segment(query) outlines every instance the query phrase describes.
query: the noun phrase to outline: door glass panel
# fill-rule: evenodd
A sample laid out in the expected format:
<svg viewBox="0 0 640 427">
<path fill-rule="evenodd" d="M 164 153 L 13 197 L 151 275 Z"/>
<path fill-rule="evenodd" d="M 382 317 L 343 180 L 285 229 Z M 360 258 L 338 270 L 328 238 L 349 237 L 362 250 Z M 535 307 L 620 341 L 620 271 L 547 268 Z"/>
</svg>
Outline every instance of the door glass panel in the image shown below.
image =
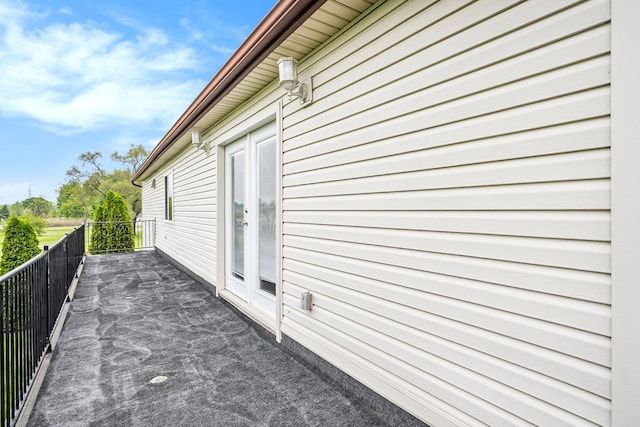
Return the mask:
<svg viewBox="0 0 640 427">
<path fill-rule="evenodd" d="M 258 235 L 259 285 L 260 289 L 275 296 L 276 248 L 276 169 L 276 149 L 275 138 L 257 144 L 258 188 Z"/>
<path fill-rule="evenodd" d="M 231 156 L 231 200 L 233 212 L 232 236 L 231 243 L 231 257 L 232 275 L 239 279 L 244 279 L 244 258 L 245 208 L 245 150 L 236 153 Z"/>
</svg>

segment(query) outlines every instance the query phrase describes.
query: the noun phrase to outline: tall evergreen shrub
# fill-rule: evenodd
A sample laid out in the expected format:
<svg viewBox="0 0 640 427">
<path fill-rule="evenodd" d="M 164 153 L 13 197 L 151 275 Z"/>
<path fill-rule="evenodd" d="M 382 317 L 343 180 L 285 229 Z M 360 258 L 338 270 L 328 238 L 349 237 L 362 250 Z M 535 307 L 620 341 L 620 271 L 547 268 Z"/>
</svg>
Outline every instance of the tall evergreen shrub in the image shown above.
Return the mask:
<svg viewBox="0 0 640 427">
<path fill-rule="evenodd" d="M 8 218 L 9 216 L 9 210 L 7 205 L 2 205 L 0 208 L 0 220 L 4 220 Z"/>
<path fill-rule="evenodd" d="M 133 228 L 126 203 L 121 195 L 110 190 L 106 195 L 105 199 L 102 205 L 97 208 L 94 215 L 94 222 L 90 247 L 90 251 L 95 252 L 125 252 L 133 250 L 134 237 L 133 234 Z"/>
<path fill-rule="evenodd" d="M 109 191 L 105 200 L 105 212 L 107 219 L 112 225 L 112 231 L 109 235 L 109 245 L 111 251 L 120 252 L 125 252 L 132 251 L 134 243 L 132 222 L 128 210 L 127 205 L 123 197 L 118 193 Z M 109 193 L 113 194 L 109 198 Z"/>
<path fill-rule="evenodd" d="M 27 222 L 15 216 L 10 216 L 5 227 L 5 236 L 2 245 L 2 257 L 0 260 L 0 275 L 4 274 L 21 265 L 40 253 L 39 242 L 33 227 Z"/>
<path fill-rule="evenodd" d="M 91 239 L 89 248 L 90 252 L 97 253 L 105 251 L 108 245 L 107 237 L 108 235 L 107 224 L 105 224 L 106 218 L 103 206 L 99 205 L 96 209 L 94 213 L 93 221 L 94 221 L 92 228 Z"/>
</svg>

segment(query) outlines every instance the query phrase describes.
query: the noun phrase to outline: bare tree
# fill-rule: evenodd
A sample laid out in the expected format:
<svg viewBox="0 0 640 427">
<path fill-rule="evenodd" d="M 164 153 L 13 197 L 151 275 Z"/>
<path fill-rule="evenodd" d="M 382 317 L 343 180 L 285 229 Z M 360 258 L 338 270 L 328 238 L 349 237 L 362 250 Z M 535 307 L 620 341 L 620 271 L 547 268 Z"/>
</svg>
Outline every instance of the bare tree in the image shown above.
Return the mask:
<svg viewBox="0 0 640 427">
<path fill-rule="evenodd" d="M 143 162 L 148 155 L 148 151 L 141 145 L 133 146 L 135 145 L 131 144 L 129 149 L 125 155 L 121 155 L 117 152 L 115 152 L 111 155 L 111 159 L 122 163 L 132 165 L 132 172 L 135 172 L 138 168 Z"/>
</svg>

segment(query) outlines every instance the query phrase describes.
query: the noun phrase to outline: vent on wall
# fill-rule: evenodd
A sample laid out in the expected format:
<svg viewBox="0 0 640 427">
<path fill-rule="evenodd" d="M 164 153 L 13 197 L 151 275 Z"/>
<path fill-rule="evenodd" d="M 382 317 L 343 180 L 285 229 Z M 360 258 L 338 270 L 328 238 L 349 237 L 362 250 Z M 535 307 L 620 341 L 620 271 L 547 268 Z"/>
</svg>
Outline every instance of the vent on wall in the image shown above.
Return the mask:
<svg viewBox="0 0 640 427">
<path fill-rule="evenodd" d="M 151 188 L 154 189 L 156 188 L 156 182 L 155 178 L 154 178 L 151 183 Z"/>
</svg>

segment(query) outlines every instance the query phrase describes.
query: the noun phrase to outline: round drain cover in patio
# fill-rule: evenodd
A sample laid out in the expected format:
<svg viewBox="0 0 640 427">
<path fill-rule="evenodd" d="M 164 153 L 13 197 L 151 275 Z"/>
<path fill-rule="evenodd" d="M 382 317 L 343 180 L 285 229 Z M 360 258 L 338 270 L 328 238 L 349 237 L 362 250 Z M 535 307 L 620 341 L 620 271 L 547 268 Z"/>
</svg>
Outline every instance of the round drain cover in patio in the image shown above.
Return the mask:
<svg viewBox="0 0 640 427">
<path fill-rule="evenodd" d="M 157 385 L 165 383 L 168 379 L 168 377 L 163 375 L 159 375 L 154 377 L 149 381 L 150 384 L 154 384 Z"/>
</svg>

